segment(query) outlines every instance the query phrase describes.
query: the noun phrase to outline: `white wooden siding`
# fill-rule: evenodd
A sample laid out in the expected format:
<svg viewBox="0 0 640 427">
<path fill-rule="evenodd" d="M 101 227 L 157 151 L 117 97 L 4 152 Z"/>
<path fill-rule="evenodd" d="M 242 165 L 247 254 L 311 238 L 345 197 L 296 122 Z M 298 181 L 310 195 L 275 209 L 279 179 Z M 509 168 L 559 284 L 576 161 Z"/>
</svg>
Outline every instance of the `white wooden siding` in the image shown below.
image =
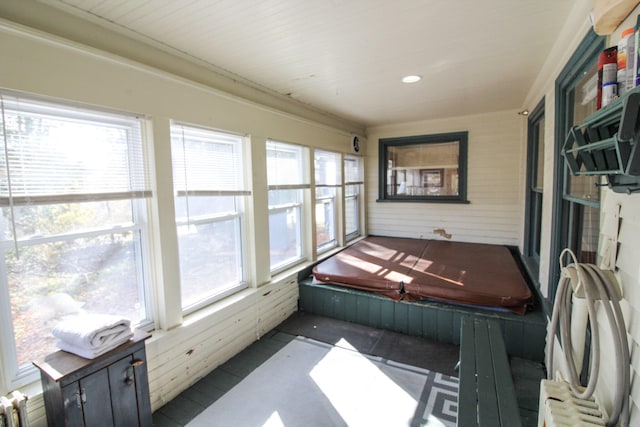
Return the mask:
<svg viewBox="0 0 640 427">
<path fill-rule="evenodd" d="M 225 362 L 283 321 L 297 310 L 298 290 L 297 281 L 294 277 L 244 292 L 232 298 L 221 308 L 203 318 L 192 322 L 188 321 L 180 327 L 153 337 L 147 344 L 147 351 L 152 410 L 156 410 L 220 365 Z"/>
<path fill-rule="evenodd" d="M 521 136 L 521 125 L 525 120 L 513 110 L 488 114 L 370 128 L 367 141 L 368 225 L 368 234 L 416 238 L 441 238 L 432 231 L 441 228 L 453 235 L 451 240 L 514 245 L 521 245 L 523 230 L 523 200 L 524 173 L 521 162 L 525 145 Z M 468 150 L 467 193 L 469 204 L 411 203 L 378 202 L 378 142 L 383 138 L 442 133 L 457 131 L 469 131 Z"/>
<path fill-rule="evenodd" d="M 640 258 L 640 205 L 640 194 L 634 195 L 617 194 L 609 190 L 604 190 L 601 208 L 601 218 L 611 214 L 620 206 L 619 250 L 616 265 L 616 275 L 621 286 L 623 297 L 621 304 L 628 332 L 630 352 L 632 356 L 631 367 L 631 425 L 640 425 L 640 270 L 637 263 Z M 612 371 L 608 368 L 614 366 L 615 355 L 607 349 L 613 348 L 610 344 L 612 334 L 608 326 L 608 322 L 603 311 L 599 311 L 598 321 L 602 335 L 601 342 L 601 353 L 602 359 L 597 391 L 598 396 L 608 410 L 613 406 L 612 400 L 615 392 Z M 603 237 L 615 238 L 614 234 L 608 236 L 603 234 Z"/>
</svg>

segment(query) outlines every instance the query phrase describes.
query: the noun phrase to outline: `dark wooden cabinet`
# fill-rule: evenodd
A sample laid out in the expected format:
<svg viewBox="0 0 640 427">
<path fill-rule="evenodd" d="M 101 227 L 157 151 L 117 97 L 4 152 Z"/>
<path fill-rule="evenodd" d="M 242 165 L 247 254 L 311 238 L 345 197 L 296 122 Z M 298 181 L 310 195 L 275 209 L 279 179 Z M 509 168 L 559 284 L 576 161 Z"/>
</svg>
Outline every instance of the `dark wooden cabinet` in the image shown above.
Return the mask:
<svg viewBox="0 0 640 427">
<path fill-rule="evenodd" d="M 145 346 L 144 341 L 151 335 L 137 330 L 132 340 L 105 354 L 91 360 L 62 351 L 50 354 L 41 361 L 35 361 L 34 365 L 40 369 L 48 426 L 103 426 L 132 427 L 152 425 Z"/>
</svg>

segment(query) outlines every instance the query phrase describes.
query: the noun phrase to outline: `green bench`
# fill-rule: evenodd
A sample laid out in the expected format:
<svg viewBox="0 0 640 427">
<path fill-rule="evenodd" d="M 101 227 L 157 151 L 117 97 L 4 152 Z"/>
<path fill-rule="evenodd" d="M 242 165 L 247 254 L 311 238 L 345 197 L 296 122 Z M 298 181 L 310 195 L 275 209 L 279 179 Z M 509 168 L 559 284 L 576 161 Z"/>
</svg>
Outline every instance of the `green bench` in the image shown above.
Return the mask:
<svg viewBox="0 0 640 427">
<path fill-rule="evenodd" d="M 462 318 L 460 345 L 458 416 L 458 427 L 495 427 L 500 426 L 521 427 L 522 425 L 508 358 L 499 323 L 495 320 L 481 319 L 466 316 Z"/>
</svg>

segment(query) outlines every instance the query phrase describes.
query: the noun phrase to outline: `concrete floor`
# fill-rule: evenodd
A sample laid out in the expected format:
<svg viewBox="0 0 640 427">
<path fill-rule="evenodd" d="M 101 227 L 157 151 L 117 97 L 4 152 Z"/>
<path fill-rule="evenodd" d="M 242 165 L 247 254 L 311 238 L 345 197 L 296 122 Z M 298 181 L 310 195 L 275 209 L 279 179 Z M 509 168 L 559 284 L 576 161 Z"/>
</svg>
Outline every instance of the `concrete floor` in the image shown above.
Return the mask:
<svg viewBox="0 0 640 427">
<path fill-rule="evenodd" d="M 298 335 L 339 346 L 343 343 L 355 348 L 360 352 L 454 376 L 458 376 L 455 367 L 458 360 L 459 349 L 456 345 L 436 342 L 427 339 L 315 315 L 298 312 L 256 342 L 185 391 L 153 414 L 153 426 L 170 427 L 184 426 L 193 418 L 238 383 L 245 377 Z M 537 418 L 539 383 L 544 376 L 544 369 L 541 363 L 517 358 L 510 358 L 511 369 L 518 398 L 523 427 L 537 426 Z"/>
</svg>

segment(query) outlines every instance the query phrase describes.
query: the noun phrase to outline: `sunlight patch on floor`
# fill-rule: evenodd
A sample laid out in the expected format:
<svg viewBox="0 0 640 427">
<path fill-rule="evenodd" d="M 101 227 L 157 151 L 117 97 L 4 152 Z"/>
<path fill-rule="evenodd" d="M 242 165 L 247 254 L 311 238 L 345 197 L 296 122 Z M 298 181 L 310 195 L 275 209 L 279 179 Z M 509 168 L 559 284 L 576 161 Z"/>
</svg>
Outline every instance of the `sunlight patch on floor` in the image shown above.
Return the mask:
<svg viewBox="0 0 640 427">
<path fill-rule="evenodd" d="M 356 351 L 345 351 L 344 348 L 353 348 L 346 340 L 341 340 L 310 371 L 310 376 L 347 425 L 397 425 L 401 423 L 410 424 L 416 410 L 421 390 L 424 385 L 424 379 L 420 377 L 421 381 L 415 383 L 411 394 L 400 386 L 369 359 Z"/>
<path fill-rule="evenodd" d="M 271 415 L 266 421 L 263 425 L 263 427 L 285 427 L 285 425 L 280 416 L 278 412 L 279 411 L 274 411 Z"/>
</svg>

